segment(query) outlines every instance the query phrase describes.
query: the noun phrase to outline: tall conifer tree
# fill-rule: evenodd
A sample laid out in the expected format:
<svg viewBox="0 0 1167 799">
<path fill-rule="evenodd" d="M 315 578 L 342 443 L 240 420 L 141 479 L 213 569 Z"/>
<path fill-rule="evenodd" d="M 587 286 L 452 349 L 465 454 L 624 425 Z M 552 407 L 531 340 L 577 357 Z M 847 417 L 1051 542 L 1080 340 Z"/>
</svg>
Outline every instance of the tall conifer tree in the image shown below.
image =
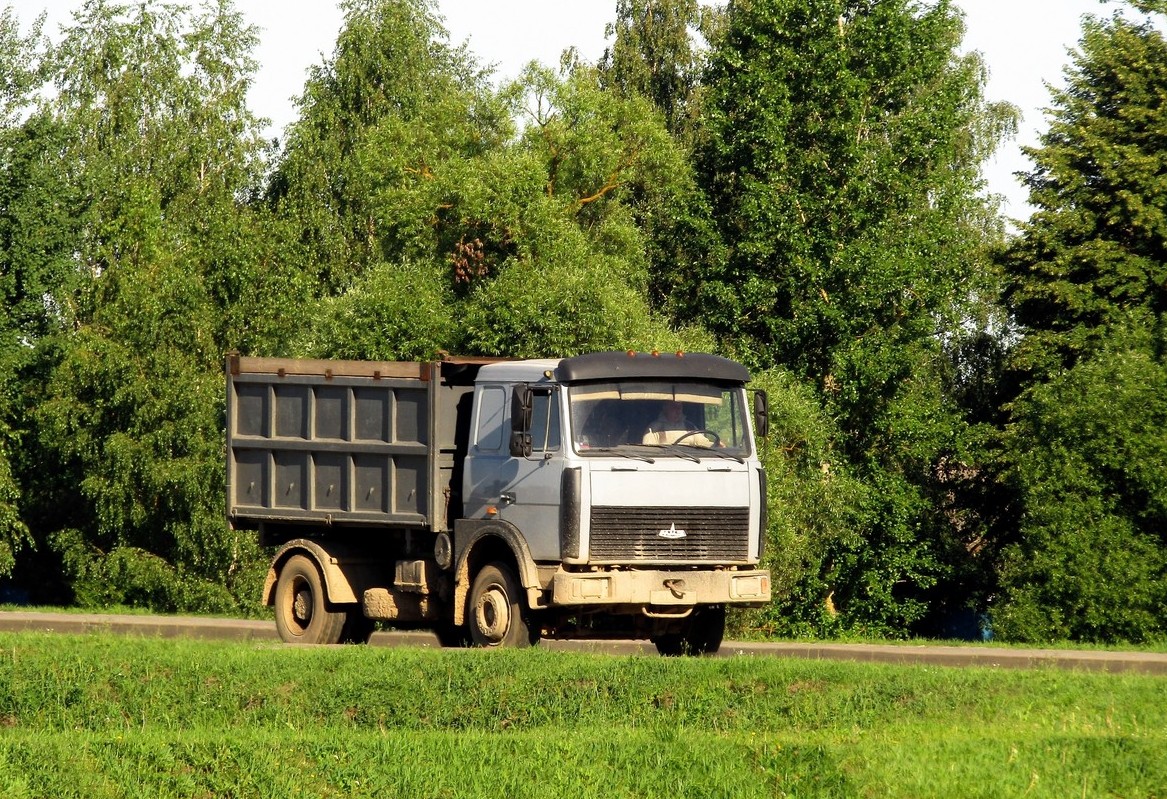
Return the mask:
<svg viewBox="0 0 1167 799">
<path fill-rule="evenodd" d="M 1009 362 L 1013 384 L 1006 440 L 1016 501 L 1012 542 L 1006 549 L 1002 566 L 1003 601 L 998 616 L 1002 632 L 1024 639 L 1142 640 L 1167 634 L 1167 350 L 1167 63 L 1162 2 L 1131 3 L 1154 16 L 1142 18 L 1132 12 L 1087 21 L 1063 87 L 1054 91 L 1050 125 L 1039 146 L 1028 151 L 1036 167 L 1025 177 L 1036 211 L 1002 259 L 1008 276 L 1006 298 L 1020 337 Z"/>
</svg>

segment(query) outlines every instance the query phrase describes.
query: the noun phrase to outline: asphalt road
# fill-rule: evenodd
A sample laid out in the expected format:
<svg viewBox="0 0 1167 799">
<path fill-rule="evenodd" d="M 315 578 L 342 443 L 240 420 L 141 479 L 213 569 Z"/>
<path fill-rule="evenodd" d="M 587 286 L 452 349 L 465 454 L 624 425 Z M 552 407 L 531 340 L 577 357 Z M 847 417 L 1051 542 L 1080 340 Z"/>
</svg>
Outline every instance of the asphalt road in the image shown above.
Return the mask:
<svg viewBox="0 0 1167 799">
<path fill-rule="evenodd" d="M 1054 668 L 1167 675 L 1167 653 L 1026 649 L 974 646 L 837 644 L 772 642 L 768 643 L 725 642 L 718 656 L 760 656 L 959 667 L 1024 668 Z M 270 641 L 278 642 L 274 622 L 175 616 L 145 616 L 7 611 L 0 613 L 0 631 L 36 631 L 66 633 L 108 632 L 148 637 Z M 584 651 L 622 655 L 657 655 L 652 643 L 637 641 L 600 641 L 544 640 L 540 646 L 554 650 Z M 369 645 L 439 647 L 438 638 L 428 632 L 375 632 Z"/>
</svg>

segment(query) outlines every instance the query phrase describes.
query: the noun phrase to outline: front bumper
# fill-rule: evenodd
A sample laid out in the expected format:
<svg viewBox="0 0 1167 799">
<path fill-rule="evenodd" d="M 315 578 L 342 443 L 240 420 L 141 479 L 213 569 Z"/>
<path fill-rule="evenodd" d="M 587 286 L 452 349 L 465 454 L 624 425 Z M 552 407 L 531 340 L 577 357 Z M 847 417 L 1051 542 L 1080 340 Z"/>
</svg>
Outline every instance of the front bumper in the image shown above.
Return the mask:
<svg viewBox="0 0 1167 799">
<path fill-rule="evenodd" d="M 770 573 L 765 570 L 734 571 L 730 570 L 706 570 L 686 571 L 637 569 L 583 573 L 560 571 L 554 575 L 551 586 L 551 604 L 558 606 L 607 606 L 630 605 L 679 608 L 710 604 L 722 604 L 744 607 L 761 607 L 771 601 Z"/>
</svg>

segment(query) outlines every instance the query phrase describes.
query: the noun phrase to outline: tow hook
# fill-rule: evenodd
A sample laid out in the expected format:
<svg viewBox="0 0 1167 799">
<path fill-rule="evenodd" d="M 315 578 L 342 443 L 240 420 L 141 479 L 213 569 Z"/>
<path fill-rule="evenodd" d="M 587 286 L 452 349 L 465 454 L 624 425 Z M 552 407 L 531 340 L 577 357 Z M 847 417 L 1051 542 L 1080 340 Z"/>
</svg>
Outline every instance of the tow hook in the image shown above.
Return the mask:
<svg viewBox="0 0 1167 799">
<path fill-rule="evenodd" d="M 672 593 L 675 598 L 680 599 L 684 598 L 685 581 L 682 579 L 668 579 L 663 581 L 663 585 Z"/>
</svg>

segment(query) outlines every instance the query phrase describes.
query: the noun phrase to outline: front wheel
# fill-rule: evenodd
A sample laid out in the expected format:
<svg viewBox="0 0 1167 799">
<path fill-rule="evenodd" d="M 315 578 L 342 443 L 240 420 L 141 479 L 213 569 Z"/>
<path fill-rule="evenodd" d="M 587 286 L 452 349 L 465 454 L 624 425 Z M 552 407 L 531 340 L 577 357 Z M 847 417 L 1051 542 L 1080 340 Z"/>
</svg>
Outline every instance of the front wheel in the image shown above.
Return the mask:
<svg viewBox="0 0 1167 799">
<path fill-rule="evenodd" d="M 307 556 L 298 554 L 288 559 L 281 568 L 277 581 L 274 598 L 276 627 L 281 640 L 288 643 L 307 644 L 335 644 L 341 640 L 346 620 L 346 614 L 332 609 L 326 598 L 322 576 L 316 564 Z"/>
<path fill-rule="evenodd" d="M 715 654 L 719 650 L 724 637 L 726 618 L 726 610 L 724 605 L 712 605 L 696 608 L 686 621 L 682 632 L 664 634 L 654 637 L 653 641 L 662 656 L 674 656 L 691 655 L 695 656 Z"/>
<path fill-rule="evenodd" d="M 521 587 L 510 566 L 502 562 L 492 562 L 481 569 L 473 580 L 469 596 L 468 626 L 472 643 L 480 647 L 526 647 L 538 641 L 538 628 L 532 628 L 527 617 L 527 610 Z"/>
</svg>

